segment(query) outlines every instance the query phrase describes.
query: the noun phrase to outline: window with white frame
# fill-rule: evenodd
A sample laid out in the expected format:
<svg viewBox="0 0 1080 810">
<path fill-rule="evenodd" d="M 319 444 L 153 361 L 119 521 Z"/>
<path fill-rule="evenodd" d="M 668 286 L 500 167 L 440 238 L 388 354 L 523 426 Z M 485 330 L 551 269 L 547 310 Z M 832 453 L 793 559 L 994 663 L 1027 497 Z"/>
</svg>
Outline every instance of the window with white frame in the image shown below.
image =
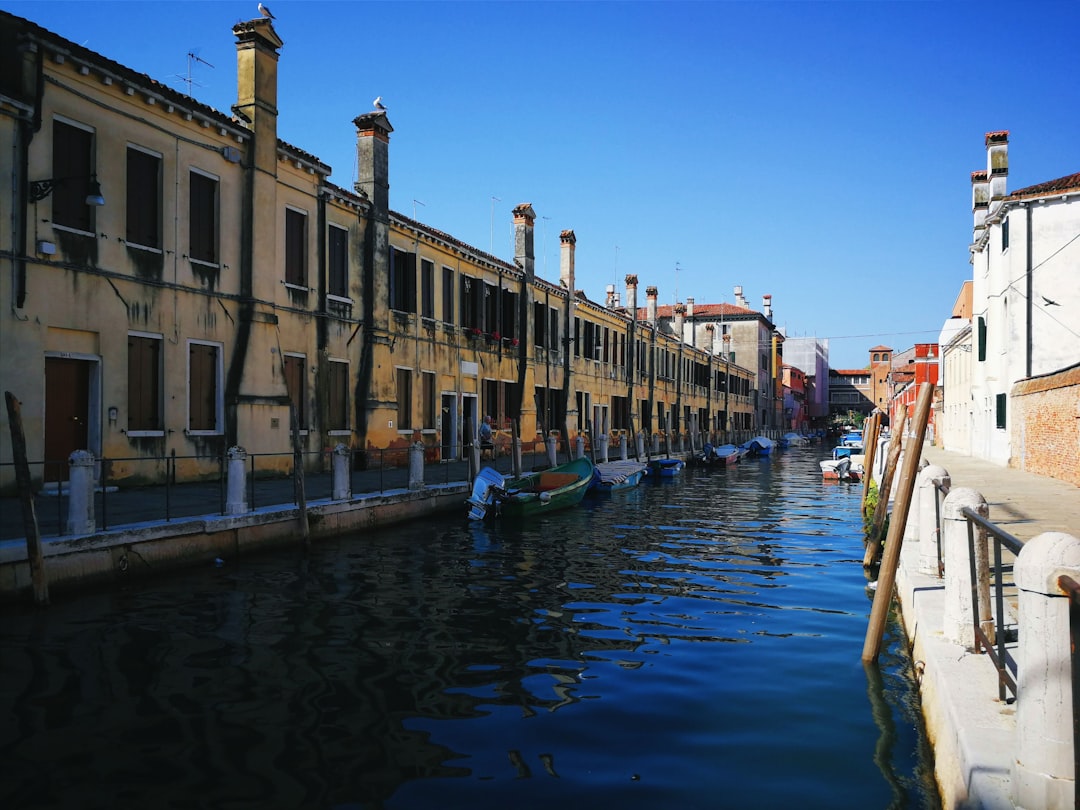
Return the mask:
<svg viewBox="0 0 1080 810">
<path fill-rule="evenodd" d="M 161 174 L 162 162 L 161 155 L 137 146 L 129 145 L 127 149 L 126 203 L 126 240 L 129 245 L 155 249 L 161 249 Z"/>
<path fill-rule="evenodd" d="M 127 435 L 161 434 L 163 430 L 162 395 L 162 335 L 132 332 L 128 336 L 128 368 Z"/>
<path fill-rule="evenodd" d="M 218 245 L 219 223 L 218 193 L 219 183 L 218 178 L 193 168 L 189 172 L 189 258 L 194 261 L 217 265 L 219 261 Z"/>
<path fill-rule="evenodd" d="M 95 169 L 95 132 L 92 128 L 72 122 L 53 120 L 53 144 L 52 167 L 53 188 L 51 194 L 53 224 L 89 233 L 95 233 L 95 207 L 87 205 L 86 201 Z"/>
</svg>

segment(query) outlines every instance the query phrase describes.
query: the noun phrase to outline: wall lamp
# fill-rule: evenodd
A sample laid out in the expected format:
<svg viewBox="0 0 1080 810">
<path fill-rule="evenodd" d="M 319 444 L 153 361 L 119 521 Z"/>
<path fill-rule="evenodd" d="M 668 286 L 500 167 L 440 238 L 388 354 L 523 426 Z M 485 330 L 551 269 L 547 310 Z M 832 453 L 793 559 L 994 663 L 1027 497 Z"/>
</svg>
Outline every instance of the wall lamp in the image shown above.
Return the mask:
<svg viewBox="0 0 1080 810">
<path fill-rule="evenodd" d="M 105 205 L 105 200 L 95 173 L 87 176 L 81 176 L 54 178 L 30 182 L 30 201 L 35 203 L 45 198 L 51 194 L 55 187 L 71 180 L 78 180 L 89 179 L 88 192 L 85 201 L 86 205 L 98 207 Z"/>
</svg>

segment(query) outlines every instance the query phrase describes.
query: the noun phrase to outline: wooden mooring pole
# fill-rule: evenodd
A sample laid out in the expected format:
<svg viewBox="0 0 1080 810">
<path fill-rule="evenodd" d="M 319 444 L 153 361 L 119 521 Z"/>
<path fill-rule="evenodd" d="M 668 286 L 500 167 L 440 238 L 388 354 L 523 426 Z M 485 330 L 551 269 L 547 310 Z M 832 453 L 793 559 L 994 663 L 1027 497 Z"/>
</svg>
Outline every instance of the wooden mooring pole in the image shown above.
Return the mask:
<svg viewBox="0 0 1080 810">
<path fill-rule="evenodd" d="M 22 509 L 34 602 L 38 605 L 49 605 L 50 598 L 39 529 L 34 504 L 34 498 L 26 452 L 25 436 L 21 416 L 20 403 L 10 391 L 5 391 L 5 396 L 10 430 L 18 493 Z"/>
<path fill-rule="evenodd" d="M 877 661 L 895 583 L 901 548 L 928 420 L 934 387 L 931 383 L 923 383 L 918 396 L 913 419 L 914 430 L 904 462 L 879 574 L 861 660 L 865 663 Z"/>
<path fill-rule="evenodd" d="M 290 421 L 293 449 L 294 485 L 295 495 L 298 507 L 301 538 L 304 548 L 310 548 L 310 525 L 307 508 L 306 495 L 305 473 L 303 459 L 302 444 L 297 409 L 294 404 L 290 403 Z"/>
<path fill-rule="evenodd" d="M 878 498 L 867 540 L 863 563 L 864 567 L 870 567 L 875 563 L 880 555 L 885 521 L 888 514 L 888 505 L 899 459 L 903 447 L 907 413 L 906 406 L 900 406 L 896 427 L 891 439 L 886 463 L 878 493 Z"/>
<path fill-rule="evenodd" d="M 864 458 L 863 489 L 861 502 L 864 509 L 869 490 L 869 486 L 872 476 L 882 418 L 881 412 L 876 412 L 869 417 L 869 426 L 864 425 Z"/>
</svg>

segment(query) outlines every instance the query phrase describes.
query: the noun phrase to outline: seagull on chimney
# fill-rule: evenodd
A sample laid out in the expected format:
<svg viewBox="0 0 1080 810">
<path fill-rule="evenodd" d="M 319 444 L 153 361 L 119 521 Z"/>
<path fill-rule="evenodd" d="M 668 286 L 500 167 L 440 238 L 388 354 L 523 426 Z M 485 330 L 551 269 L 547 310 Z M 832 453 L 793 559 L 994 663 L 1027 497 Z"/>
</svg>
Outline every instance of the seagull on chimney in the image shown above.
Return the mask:
<svg viewBox="0 0 1080 810">
<path fill-rule="evenodd" d="M 262 16 L 266 18 L 272 19 L 276 19 L 267 6 L 260 2 L 258 5 L 258 9 Z"/>
<path fill-rule="evenodd" d="M 1044 306 L 1060 306 L 1059 303 L 1050 299 L 1045 296 L 1041 296 L 1044 302 Z"/>
<path fill-rule="evenodd" d="M 388 108 L 382 103 L 382 97 L 378 96 L 373 102 L 374 108 L 379 111 L 384 111 Z"/>
</svg>

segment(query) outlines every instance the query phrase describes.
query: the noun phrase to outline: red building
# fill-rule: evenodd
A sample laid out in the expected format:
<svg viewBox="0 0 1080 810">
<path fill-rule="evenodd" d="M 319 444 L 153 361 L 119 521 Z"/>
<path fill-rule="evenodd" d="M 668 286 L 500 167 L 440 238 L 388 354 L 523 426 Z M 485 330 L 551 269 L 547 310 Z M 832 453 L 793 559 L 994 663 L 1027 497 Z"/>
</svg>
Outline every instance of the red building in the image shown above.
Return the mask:
<svg viewBox="0 0 1080 810">
<path fill-rule="evenodd" d="M 911 416 L 922 384 L 927 382 L 936 387 L 939 380 L 939 367 L 940 350 L 937 343 L 916 344 L 911 350 L 895 356 L 894 365 L 890 374 L 890 389 L 891 393 L 889 410 L 892 420 L 898 415 L 900 406 L 907 406 L 908 416 Z M 933 409 L 928 418 L 928 435 L 932 435 L 933 417 Z"/>
</svg>

